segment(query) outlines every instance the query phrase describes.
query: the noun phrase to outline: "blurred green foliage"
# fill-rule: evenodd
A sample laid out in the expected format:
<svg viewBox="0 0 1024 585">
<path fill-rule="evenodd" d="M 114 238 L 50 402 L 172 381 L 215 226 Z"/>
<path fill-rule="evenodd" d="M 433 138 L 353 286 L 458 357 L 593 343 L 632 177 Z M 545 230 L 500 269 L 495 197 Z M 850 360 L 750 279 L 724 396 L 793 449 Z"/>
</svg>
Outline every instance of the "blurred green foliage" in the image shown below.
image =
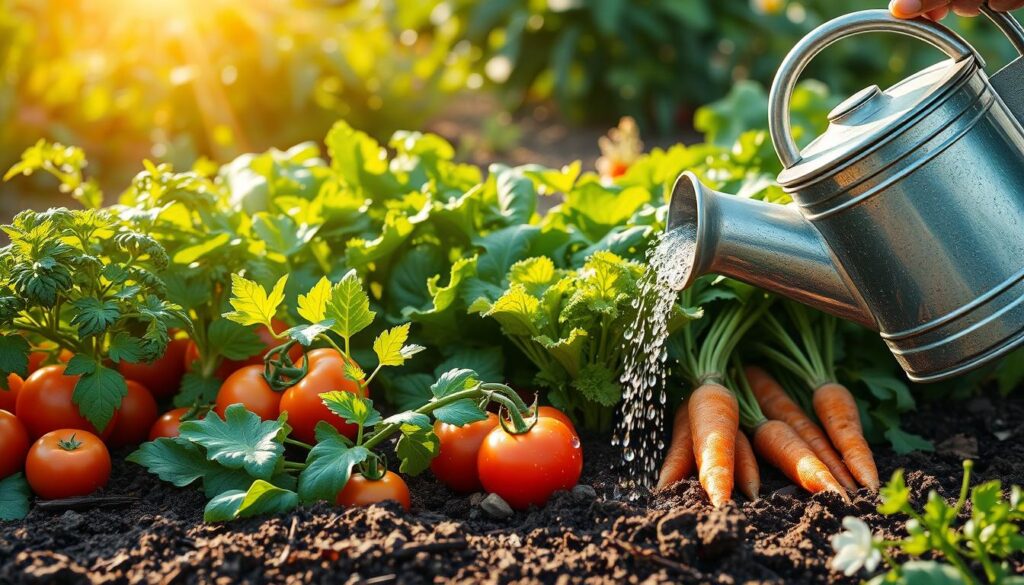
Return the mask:
<svg viewBox="0 0 1024 585">
<path fill-rule="evenodd" d="M 721 97 L 737 82 L 751 79 L 769 85 L 780 61 L 795 43 L 817 25 L 850 11 L 886 7 L 884 0 L 735 0 L 715 2 L 704 0 L 459 0 L 459 12 L 465 15 L 465 37 L 482 48 L 483 69 L 488 79 L 502 90 L 511 105 L 534 99 L 554 98 L 573 119 L 611 122 L 621 115 L 631 115 L 645 128 L 666 132 L 689 123 L 693 108 Z M 850 40 L 834 45 L 809 67 L 805 77 L 820 79 L 840 95 L 848 95 L 873 82 L 884 87 L 937 60 L 938 53 L 916 41 L 889 34 Z M 1012 48 L 991 24 L 982 19 L 947 19 L 946 23 L 958 29 L 985 55 L 1002 64 L 1012 56 Z"/>
</svg>

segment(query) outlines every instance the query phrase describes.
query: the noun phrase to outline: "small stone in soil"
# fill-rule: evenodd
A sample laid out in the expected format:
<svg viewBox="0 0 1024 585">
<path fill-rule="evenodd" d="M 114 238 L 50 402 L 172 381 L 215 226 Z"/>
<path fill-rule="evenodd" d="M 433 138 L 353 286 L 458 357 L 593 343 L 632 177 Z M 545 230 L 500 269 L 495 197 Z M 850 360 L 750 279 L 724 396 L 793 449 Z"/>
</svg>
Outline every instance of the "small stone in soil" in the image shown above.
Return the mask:
<svg viewBox="0 0 1024 585">
<path fill-rule="evenodd" d="M 481 492 L 477 492 L 472 494 L 469 498 L 469 505 L 475 507 L 479 506 L 486 496 L 488 494 Z"/>
<path fill-rule="evenodd" d="M 597 492 L 591 485 L 581 484 L 572 488 L 571 492 L 573 497 L 578 501 L 583 502 L 591 501 L 597 498 Z"/>
<path fill-rule="evenodd" d="M 513 516 L 513 511 L 509 504 L 497 494 L 491 493 L 484 498 L 480 504 L 480 508 L 490 516 L 497 519 L 504 519 Z"/>
</svg>

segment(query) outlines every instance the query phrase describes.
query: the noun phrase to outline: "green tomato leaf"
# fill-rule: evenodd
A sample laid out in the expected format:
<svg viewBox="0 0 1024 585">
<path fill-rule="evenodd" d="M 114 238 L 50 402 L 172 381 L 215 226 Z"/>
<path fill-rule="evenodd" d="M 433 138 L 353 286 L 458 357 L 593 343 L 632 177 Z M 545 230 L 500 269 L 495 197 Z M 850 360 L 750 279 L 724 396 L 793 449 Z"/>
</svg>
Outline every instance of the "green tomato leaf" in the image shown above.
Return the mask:
<svg viewBox="0 0 1024 585">
<path fill-rule="evenodd" d="M 85 354 L 76 354 L 70 359 L 65 367 L 64 374 L 70 376 L 87 374 L 91 374 L 96 370 L 97 364 L 92 358 Z"/>
<path fill-rule="evenodd" d="M 332 295 L 332 284 L 326 276 L 321 278 L 307 294 L 303 295 L 298 295 L 297 304 L 297 313 L 304 319 L 310 323 L 319 323 L 325 321 L 327 313 L 327 307 Z"/>
<path fill-rule="evenodd" d="M 24 378 L 28 373 L 28 356 L 30 352 L 30 347 L 28 341 L 20 335 L 1 335 L 0 340 L 0 388 L 8 389 L 7 380 L 9 374 L 14 373 Z"/>
<path fill-rule="evenodd" d="M 170 438 L 162 437 L 152 441 L 141 444 L 138 449 L 126 457 L 128 461 L 138 464 L 161 479 L 178 487 L 184 487 L 203 477 L 206 473 L 210 464 L 202 450 L 194 444 L 180 438 Z"/>
<path fill-rule="evenodd" d="M 362 368 L 353 360 L 346 360 L 344 366 L 344 374 L 346 378 L 352 381 L 362 383 L 365 379 L 366 374 Z"/>
<path fill-rule="evenodd" d="M 215 399 L 222 383 L 222 381 L 214 377 L 206 378 L 195 372 L 187 372 L 182 379 L 180 392 L 174 397 L 174 405 L 177 407 L 184 407 L 194 405 L 200 405 L 212 403 Z"/>
<path fill-rule="evenodd" d="M 96 364 L 94 371 L 82 375 L 75 387 L 72 400 L 78 407 L 80 413 L 98 429 L 105 429 L 113 417 L 116 409 L 120 407 L 122 401 L 127 392 L 127 386 L 124 378 L 118 371 Z"/>
<path fill-rule="evenodd" d="M 120 310 L 116 302 L 111 300 L 102 301 L 96 298 L 86 297 L 72 302 L 71 305 L 79 312 L 70 319 L 70 324 L 78 327 L 78 335 L 83 338 L 103 333 L 120 317 Z"/>
<path fill-rule="evenodd" d="M 467 369 L 452 369 L 442 374 L 435 383 L 431 385 L 430 389 L 435 399 L 439 399 L 449 395 L 466 389 L 476 384 L 479 380 L 479 376 L 475 371 Z"/>
<path fill-rule="evenodd" d="M 436 367 L 434 373 L 436 378 L 446 371 L 460 367 L 471 369 L 478 373 L 479 380 L 503 380 L 505 363 L 502 348 L 496 346 L 483 348 L 459 347 L 447 358 Z"/>
<path fill-rule="evenodd" d="M 108 353 L 111 360 L 116 363 L 126 362 L 131 363 L 138 363 L 144 360 L 148 353 L 146 349 L 144 341 L 125 332 L 119 331 L 112 338 L 109 346 Z"/>
<path fill-rule="evenodd" d="M 327 318 L 334 320 L 333 330 L 344 338 L 348 339 L 371 324 L 375 317 L 375 313 L 369 309 L 369 299 L 356 272 L 352 269 L 339 282 L 332 287 L 330 300 L 327 305 L 326 314 Z"/>
<path fill-rule="evenodd" d="M 270 293 L 257 283 L 246 279 L 237 274 L 232 274 L 232 297 L 229 302 L 235 311 L 223 314 L 224 317 L 242 325 L 265 325 L 272 330 L 272 320 L 284 299 L 284 290 L 288 276 L 282 276 L 277 282 Z"/>
<path fill-rule="evenodd" d="M 330 411 L 343 419 L 348 423 L 367 426 L 374 426 L 380 423 L 382 419 L 381 414 L 374 408 L 372 399 L 361 398 L 350 392 L 342 391 L 331 391 L 320 395 L 321 399 Z"/>
<path fill-rule="evenodd" d="M 470 423 L 487 419 L 487 413 L 482 410 L 474 401 L 467 399 L 462 399 L 436 409 L 432 412 L 438 421 L 460 427 Z"/>
<path fill-rule="evenodd" d="M 0 480 L 0 521 L 21 520 L 28 514 L 31 494 L 27 481 L 20 471 Z"/>
<path fill-rule="evenodd" d="M 280 421 L 262 421 L 259 416 L 249 411 L 239 403 L 227 407 L 224 420 L 212 411 L 204 420 L 183 422 L 180 427 L 180 437 L 196 443 L 206 449 L 208 459 L 215 461 L 231 469 L 243 469 L 253 477 L 268 480 L 273 476 L 276 467 L 283 455 L 284 447 L 277 439 L 283 425 Z"/>
<path fill-rule="evenodd" d="M 261 479 L 256 479 L 247 491 L 233 490 L 222 493 L 211 500 L 207 505 L 204 511 L 204 520 L 208 522 L 219 522 L 242 518 L 268 514 L 280 514 L 294 509 L 298 504 L 298 494 L 289 490 L 281 488 Z"/>
<path fill-rule="evenodd" d="M 247 327 L 229 319 L 218 319 L 210 323 L 207 334 L 209 346 L 216 349 L 220 355 L 231 360 L 241 361 L 258 354 L 265 349 L 264 344 L 255 331 L 253 327 Z"/>
<path fill-rule="evenodd" d="M 338 494 L 344 487 L 351 475 L 351 471 L 354 466 L 366 460 L 370 455 L 370 451 L 361 446 L 353 447 L 334 429 L 328 425 L 330 431 L 318 429 L 318 441 L 307 457 L 307 466 L 299 475 L 298 492 L 303 503 L 322 500 L 334 503 Z"/>
<path fill-rule="evenodd" d="M 440 448 L 440 441 L 433 431 L 428 418 L 425 425 L 419 420 L 412 423 L 402 423 L 401 428 L 401 435 L 396 446 L 396 453 L 401 461 L 399 469 L 402 473 L 410 475 L 417 475 L 429 467 L 431 460 L 438 455 Z"/>
</svg>

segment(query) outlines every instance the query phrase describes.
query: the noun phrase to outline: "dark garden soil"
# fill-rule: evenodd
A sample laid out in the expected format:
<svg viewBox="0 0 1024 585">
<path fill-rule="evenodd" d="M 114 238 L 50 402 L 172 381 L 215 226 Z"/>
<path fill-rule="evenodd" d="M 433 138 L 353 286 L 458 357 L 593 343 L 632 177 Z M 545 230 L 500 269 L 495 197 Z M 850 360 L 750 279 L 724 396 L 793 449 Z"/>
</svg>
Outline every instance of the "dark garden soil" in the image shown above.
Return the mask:
<svg viewBox="0 0 1024 585">
<path fill-rule="evenodd" d="M 666 492 L 631 503 L 621 496 L 613 466 L 617 454 L 601 440 L 586 440 L 583 484 L 595 488 L 557 494 L 546 508 L 520 513 L 505 521 L 491 519 L 476 505 L 480 497 L 455 497 L 427 474 L 412 480 L 413 513 L 405 514 L 392 504 L 345 510 L 319 504 L 283 516 L 216 526 L 202 523 L 204 500 L 198 488 L 175 489 L 120 459 L 105 495 L 137 497 L 128 505 L 72 511 L 49 511 L 36 506 L 24 522 L 0 523 L 0 583 L 248 582 L 381 583 L 465 582 L 624 583 L 632 582 L 795 583 L 853 582 L 829 571 L 830 537 L 839 530 L 844 515 L 856 514 L 890 537 L 900 535 L 900 521 L 882 518 L 875 512 L 876 498 L 862 489 L 848 506 L 832 495 L 810 496 L 791 487 L 775 473 L 766 471 L 762 499 L 712 511 L 695 480 L 685 481 Z M 921 500 L 932 488 L 953 499 L 960 483 L 962 457 L 975 458 L 978 481 L 996 478 L 1024 485 L 1024 401 L 979 397 L 967 403 L 924 405 L 906 427 L 936 441 L 937 452 L 897 455 L 884 448 L 877 453 L 880 472 L 887 477 L 898 467 L 906 468 L 908 483 Z M 1015 570 L 1024 572 L 1024 559 L 1015 559 Z"/>
</svg>

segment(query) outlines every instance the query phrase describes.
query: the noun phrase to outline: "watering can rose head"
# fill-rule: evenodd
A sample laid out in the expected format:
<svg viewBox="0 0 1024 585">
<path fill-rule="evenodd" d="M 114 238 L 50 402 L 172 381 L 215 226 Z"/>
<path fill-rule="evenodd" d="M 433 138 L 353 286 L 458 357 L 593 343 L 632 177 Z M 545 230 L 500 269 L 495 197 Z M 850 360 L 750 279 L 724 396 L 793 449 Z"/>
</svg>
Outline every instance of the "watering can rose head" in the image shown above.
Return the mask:
<svg viewBox="0 0 1024 585">
<path fill-rule="evenodd" d="M 1019 227 L 1024 214 L 1024 131 L 1020 122 L 1024 114 L 1024 59 L 1020 58 L 989 78 L 981 58 L 966 41 L 942 25 L 925 19 L 900 20 L 881 9 L 844 15 L 815 29 L 792 50 L 780 67 L 769 96 L 769 123 L 773 144 L 786 169 L 777 178 L 795 202 L 789 207 L 725 195 L 706 188 L 692 173 L 684 173 L 674 186 L 667 227 L 692 234 L 691 270 L 682 286 L 709 272 L 733 277 L 879 331 L 911 380 L 926 382 L 952 377 L 1004 355 L 1024 342 L 1024 233 Z M 800 150 L 790 134 L 789 102 L 800 73 L 821 49 L 848 36 L 879 31 L 910 35 L 940 49 L 951 57 L 883 90 L 874 85 L 856 93 L 830 112 L 828 129 Z M 1017 49 L 1024 51 L 1024 29 L 1010 15 L 983 9 Z"/>
</svg>

